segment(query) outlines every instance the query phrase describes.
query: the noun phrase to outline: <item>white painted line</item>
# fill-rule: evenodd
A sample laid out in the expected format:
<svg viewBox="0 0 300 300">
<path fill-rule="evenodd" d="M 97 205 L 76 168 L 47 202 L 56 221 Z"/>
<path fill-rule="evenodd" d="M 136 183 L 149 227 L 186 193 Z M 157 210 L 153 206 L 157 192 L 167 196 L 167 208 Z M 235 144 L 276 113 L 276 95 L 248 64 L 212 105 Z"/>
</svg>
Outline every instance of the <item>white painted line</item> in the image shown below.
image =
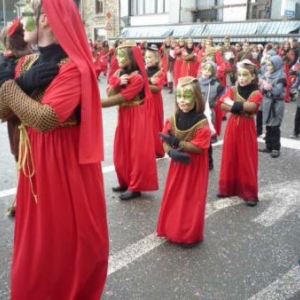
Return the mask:
<svg viewBox="0 0 300 300">
<path fill-rule="evenodd" d="M 300 270 L 299 266 L 295 266 L 295 267 L 281 277 L 276 280 L 268 286 L 247 300 L 261 300 L 288 299 L 294 296 L 300 292 Z"/>
<path fill-rule="evenodd" d="M 288 215 L 294 212 L 299 208 L 300 194 L 300 181 L 293 181 L 289 182 L 279 183 L 274 186 L 268 186 L 271 192 L 265 191 L 260 197 L 271 198 L 272 204 L 258 216 L 252 221 L 262 225 L 266 227 L 269 227 L 273 225 L 283 217 L 288 217 Z"/>
<path fill-rule="evenodd" d="M 108 276 L 121 269 L 134 261 L 138 258 L 146 254 L 155 248 L 161 245 L 167 241 L 161 238 L 158 238 L 154 232 L 136 243 L 129 246 L 113 255 L 109 256 L 109 261 Z M 228 207 L 240 204 L 244 201 L 236 198 L 225 198 L 216 202 L 218 203 L 208 203 L 206 206 L 206 213 L 205 218 L 206 218 L 213 214 L 217 211 Z"/>
<path fill-rule="evenodd" d="M 153 249 L 158 246 L 164 243 L 166 241 L 157 237 L 154 232 L 136 243 L 129 246 L 113 255 L 109 257 L 109 268 L 108 275 L 110 275 L 126 266 L 132 262 L 136 259 L 146 254 Z M 265 187 L 259 195 L 260 201 L 269 200 L 272 204 L 272 208 L 275 201 L 271 201 L 274 199 L 274 194 L 280 194 L 279 190 L 282 188 L 287 190 L 295 189 L 300 190 L 300 182 L 296 181 L 292 181 L 290 182 L 285 182 L 278 184 L 272 186 L 272 191 L 270 191 L 270 186 Z M 237 197 L 232 197 L 230 198 L 225 198 L 212 202 L 206 204 L 205 219 L 217 212 L 223 209 L 244 203 L 244 201 Z M 266 224 L 270 224 L 279 220 L 279 215 L 275 219 L 271 217 L 273 216 L 268 214 L 264 219 L 263 226 Z M 299 201 L 300 201 L 300 197 L 298 197 Z M 270 220 L 267 218 L 268 216 Z"/>
<path fill-rule="evenodd" d="M 291 149 L 300 150 L 300 140 L 296 140 L 288 138 L 285 138 L 281 137 L 280 139 L 281 147 L 289 148 Z M 265 143 L 265 142 L 266 141 L 261 138 L 256 139 L 260 142 Z"/>
<path fill-rule="evenodd" d="M 8 196 L 15 195 L 16 191 L 16 188 L 13 188 L 11 189 L 0 191 L 0 198 L 3 198 Z"/>
<path fill-rule="evenodd" d="M 154 233 L 149 235 L 143 239 L 138 241 L 138 242 L 129 246 L 113 255 L 109 257 L 109 261 L 108 276 L 117 271 L 121 269 L 140 257 L 157 247 L 165 242 L 165 241 L 166 240 L 158 238 Z"/>
<path fill-rule="evenodd" d="M 109 173 L 115 171 L 115 169 L 114 165 L 110 165 L 112 166 L 102 167 L 102 173 L 104 174 Z"/>
</svg>

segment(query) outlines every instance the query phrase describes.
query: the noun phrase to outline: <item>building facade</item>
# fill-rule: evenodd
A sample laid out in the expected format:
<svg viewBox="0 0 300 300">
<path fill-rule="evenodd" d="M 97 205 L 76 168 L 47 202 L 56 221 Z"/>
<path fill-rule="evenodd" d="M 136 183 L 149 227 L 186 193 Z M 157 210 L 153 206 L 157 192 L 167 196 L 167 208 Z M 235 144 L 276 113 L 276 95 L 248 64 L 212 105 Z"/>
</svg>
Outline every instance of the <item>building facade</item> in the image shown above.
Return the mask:
<svg viewBox="0 0 300 300">
<path fill-rule="evenodd" d="M 84 23 L 88 37 L 95 41 L 96 40 L 100 40 L 100 41 L 112 39 L 120 35 L 120 2 L 117 0 L 77 0 Z"/>
</svg>

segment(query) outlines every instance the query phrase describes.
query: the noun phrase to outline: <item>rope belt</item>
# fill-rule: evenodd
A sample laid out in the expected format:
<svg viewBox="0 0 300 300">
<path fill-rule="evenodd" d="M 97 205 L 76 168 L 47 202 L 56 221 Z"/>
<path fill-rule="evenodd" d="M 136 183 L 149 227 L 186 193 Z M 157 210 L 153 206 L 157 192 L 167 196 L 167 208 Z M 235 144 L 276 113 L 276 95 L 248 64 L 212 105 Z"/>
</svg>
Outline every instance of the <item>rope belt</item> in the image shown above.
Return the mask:
<svg viewBox="0 0 300 300">
<path fill-rule="evenodd" d="M 22 123 L 19 127 L 20 132 L 19 151 L 18 168 L 18 172 L 23 171 L 24 176 L 28 178 L 30 183 L 30 189 L 36 203 L 38 202 L 37 196 L 34 190 L 32 179 L 35 173 L 34 163 L 33 159 L 32 150 L 30 142 L 26 128 Z"/>
</svg>

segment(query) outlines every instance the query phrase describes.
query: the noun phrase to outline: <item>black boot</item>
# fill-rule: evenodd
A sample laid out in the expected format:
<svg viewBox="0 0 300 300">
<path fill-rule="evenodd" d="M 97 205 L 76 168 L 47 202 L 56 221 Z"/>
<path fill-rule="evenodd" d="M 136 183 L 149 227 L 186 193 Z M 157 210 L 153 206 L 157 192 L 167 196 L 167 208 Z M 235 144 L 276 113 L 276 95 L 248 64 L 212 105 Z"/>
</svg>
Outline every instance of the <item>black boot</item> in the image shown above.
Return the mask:
<svg viewBox="0 0 300 300">
<path fill-rule="evenodd" d="M 172 94 L 173 92 L 173 82 L 169 82 L 168 84 L 169 90 L 169 94 Z"/>
</svg>

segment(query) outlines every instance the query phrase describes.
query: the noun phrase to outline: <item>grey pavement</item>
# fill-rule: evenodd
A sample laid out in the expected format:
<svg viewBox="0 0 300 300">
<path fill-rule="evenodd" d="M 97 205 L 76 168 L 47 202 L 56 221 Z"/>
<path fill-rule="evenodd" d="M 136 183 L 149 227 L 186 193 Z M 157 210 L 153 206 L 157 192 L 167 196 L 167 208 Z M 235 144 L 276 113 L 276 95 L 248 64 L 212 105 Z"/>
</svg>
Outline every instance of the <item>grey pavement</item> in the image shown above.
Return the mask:
<svg viewBox="0 0 300 300">
<path fill-rule="evenodd" d="M 200 299 L 209 300 L 300 300 L 300 269 L 298 263 L 300 256 L 300 142 L 288 138 L 292 131 L 294 114 L 296 109 L 295 103 L 287 104 L 282 130 L 282 149 L 280 158 L 274 159 L 267 154 L 259 153 L 259 204 L 253 208 L 247 207 L 239 198 L 226 198 L 220 200 L 216 198 L 218 176 L 222 146 L 222 137 L 214 147 L 215 169 L 210 171 L 206 214 L 205 237 L 203 243 L 192 249 L 183 249 L 155 236 L 155 231 L 158 213 L 169 162 L 167 157 L 157 160 L 159 183 L 159 190 L 155 192 L 143 193 L 142 198 L 123 202 L 118 199 L 118 194 L 111 191 L 111 187 L 117 183 L 113 167 L 112 154 L 113 139 L 117 113 L 117 108 L 108 108 L 103 110 L 105 160 L 103 164 L 104 179 L 110 238 L 110 257 L 108 277 L 102 299 L 143 300 L 171 300 L 175 299 L 186 300 Z M 0 219 L 0 300 L 8 300 L 9 270 L 14 220 L 4 216 L 6 208 L 13 198 L 16 181 L 16 173 L 14 161 L 9 151 L 5 124 L 0 124 L 0 212 L 2 212 Z M 165 89 L 163 93 L 164 100 L 165 116 L 170 116 L 174 107 L 174 95 L 169 95 Z M 106 77 L 101 77 L 100 85 L 102 97 L 105 97 Z M 263 146 L 263 140 L 259 139 L 260 146 Z M 222 133 L 226 125 L 224 121 Z"/>
</svg>

